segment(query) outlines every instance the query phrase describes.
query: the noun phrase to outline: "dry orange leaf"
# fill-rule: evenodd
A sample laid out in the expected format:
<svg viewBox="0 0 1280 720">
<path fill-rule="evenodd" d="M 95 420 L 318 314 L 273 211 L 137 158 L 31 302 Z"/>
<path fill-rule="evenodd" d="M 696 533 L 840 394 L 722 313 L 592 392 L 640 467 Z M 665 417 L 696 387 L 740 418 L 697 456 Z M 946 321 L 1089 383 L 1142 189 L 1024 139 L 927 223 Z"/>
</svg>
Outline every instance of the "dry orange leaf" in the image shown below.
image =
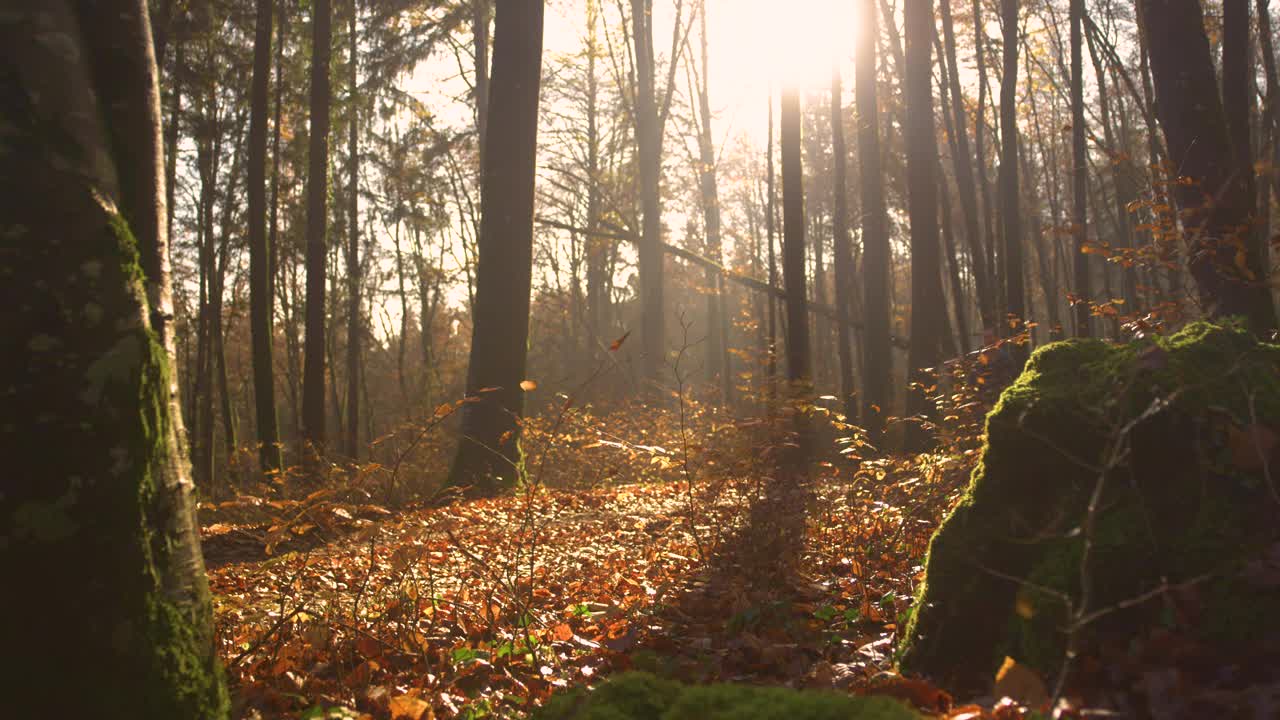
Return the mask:
<svg viewBox="0 0 1280 720">
<path fill-rule="evenodd" d="M 428 703 L 419 698 L 407 695 L 392 698 L 390 702 L 391 720 L 421 720 L 434 717 Z"/>
<path fill-rule="evenodd" d="M 1031 707 L 1040 707 L 1048 704 L 1051 698 L 1044 682 L 1035 671 L 1019 664 L 1012 657 L 1006 657 L 996 675 L 993 695 L 997 697 L 1007 697 Z"/>
</svg>

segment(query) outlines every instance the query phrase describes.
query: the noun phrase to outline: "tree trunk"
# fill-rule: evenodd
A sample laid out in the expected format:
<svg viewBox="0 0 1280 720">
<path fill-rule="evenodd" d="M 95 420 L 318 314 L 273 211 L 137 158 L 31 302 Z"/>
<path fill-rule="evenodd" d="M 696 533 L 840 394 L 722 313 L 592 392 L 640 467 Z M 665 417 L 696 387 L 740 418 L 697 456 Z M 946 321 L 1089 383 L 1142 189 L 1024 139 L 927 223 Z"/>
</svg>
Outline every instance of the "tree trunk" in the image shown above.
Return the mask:
<svg viewBox="0 0 1280 720">
<path fill-rule="evenodd" d="M 588 29 L 587 34 L 587 88 L 586 92 L 587 146 L 587 216 L 586 220 L 587 290 L 587 312 L 591 346 L 594 354 L 604 337 L 607 313 L 606 264 L 608 248 L 604 239 L 598 236 L 601 207 L 599 104 L 599 83 L 596 73 L 596 62 L 599 49 L 597 30 L 599 19 L 599 0 L 587 0 Z"/>
<path fill-rule="evenodd" d="M 950 343 L 953 347 L 949 350 L 968 355 L 970 338 L 969 321 L 967 310 L 968 306 L 961 278 L 959 256 L 954 237 L 952 218 L 952 208 L 949 190 L 940 160 L 937 172 L 940 205 L 943 252 L 947 265 L 947 271 L 949 276 L 952 302 L 955 314 L 955 334 L 959 339 L 958 347 L 954 342 Z"/>
<path fill-rule="evenodd" d="M 699 184 L 703 209 L 707 257 L 717 263 L 722 263 L 721 215 L 716 170 L 716 154 L 712 133 L 709 91 L 709 65 L 707 33 L 706 2 L 700 8 L 700 28 L 701 70 L 698 90 L 699 138 Z M 719 390 L 721 402 L 727 406 L 731 401 L 732 382 L 728 358 L 728 348 L 724 341 L 723 325 L 727 322 L 718 275 L 709 271 L 705 276 L 707 296 L 707 321 L 708 337 L 706 366 L 709 382 Z"/>
<path fill-rule="evenodd" d="M 479 165 L 483 169 L 484 163 L 489 113 L 490 79 L 490 25 L 492 0 L 472 0 L 473 4 L 472 30 L 473 38 L 473 56 L 475 79 L 474 85 L 476 116 L 477 144 Z"/>
<path fill-rule="evenodd" d="M 1083 95 L 1082 26 L 1085 0 L 1070 0 L 1071 87 L 1070 91 L 1072 115 L 1071 127 L 1072 147 L 1072 182 L 1073 212 L 1071 229 L 1073 238 L 1073 292 L 1076 304 L 1074 308 L 1075 334 L 1078 338 L 1092 335 L 1090 326 L 1092 293 L 1088 257 L 1084 250 L 1087 241 L 1088 201 L 1088 167 Z"/>
<path fill-rule="evenodd" d="M 302 402 L 302 427 L 307 459 L 314 463 L 316 456 L 324 451 L 326 416 L 325 410 L 326 296 L 328 167 L 331 92 L 330 88 L 331 14 L 330 0 L 314 0 L 312 11 L 312 58 L 310 72 L 310 124 L 306 212 L 306 286 L 304 360 Z"/>
<path fill-rule="evenodd" d="M 631 0 L 631 15 L 637 79 L 636 97 L 634 105 L 642 216 L 642 237 L 638 252 L 641 313 L 642 367 L 643 381 L 650 384 L 657 381 L 665 360 L 665 325 L 660 183 L 661 167 L 661 134 L 655 92 L 655 62 L 653 48 L 652 0 Z"/>
<path fill-rule="evenodd" d="M 8 540 L 0 553 L 3 576 L 21 582 L 25 591 L 10 594 L 4 637 L 24 648 L 23 661 L 11 669 L 10 681 L 24 690 L 7 698 L 7 711 L 17 717 L 82 717 L 107 712 L 118 717 L 227 717 L 228 702 L 214 652 L 210 599 L 196 530 L 194 493 L 183 448 L 173 338 L 159 94 L 146 4 L 138 0 L 87 3 L 21 0 L 9 4 L 0 31 L 0 125 L 7 129 L 0 151 L 0 214 L 10 226 L 0 270 L 0 303 L 21 311 L 4 313 L 0 329 L 13 347 L 0 361 L 9 392 L 0 408 L 3 454 L 22 471 L 10 478 L 0 502 L 0 534 Z"/>
<path fill-rule="evenodd" d="M 984 327 L 994 327 L 1000 319 L 996 315 L 994 295 L 984 258 L 972 158 L 969 147 L 967 114 L 958 69 L 955 37 L 950 2 L 942 2 L 940 6 L 947 68 L 947 79 L 950 88 L 951 110 L 955 143 L 954 163 L 958 195 L 964 220 L 965 236 L 970 252 L 979 310 Z"/>
<path fill-rule="evenodd" d="M 359 248 L 359 182 L 360 152 L 359 145 L 360 93 L 358 85 L 358 68 L 359 40 L 357 32 L 357 23 L 359 7 L 357 0 L 350 0 L 349 32 L 351 43 L 348 72 L 349 100 L 348 157 L 349 161 L 348 208 L 347 288 L 348 302 L 347 346 L 346 350 L 347 392 L 345 454 L 353 460 L 359 460 L 361 343 L 363 334 L 361 318 L 361 270 Z"/>
<path fill-rule="evenodd" d="M 272 337 L 271 251 L 266 226 L 266 143 L 269 79 L 271 52 L 273 0 L 257 0 L 248 156 L 248 221 L 250 260 L 250 313 L 255 414 L 260 467 L 264 474 L 278 471 L 282 465 L 274 392 Z"/>
<path fill-rule="evenodd" d="M 477 400 L 464 405 L 460 441 L 449 479 L 456 486 L 473 486 L 478 493 L 490 493 L 517 480 L 521 464 L 519 419 L 522 415 L 531 288 L 536 145 L 544 11 L 543 3 L 526 0 L 497 0 L 490 124 L 483 184 L 476 301 L 466 395 Z"/>
<path fill-rule="evenodd" d="M 833 190 L 833 231 L 835 282 L 835 304 L 839 318 L 837 328 L 840 392 L 846 418 L 853 423 L 857 416 L 857 405 L 855 397 L 853 353 L 848 322 L 855 292 L 854 279 L 855 271 L 848 225 L 847 188 L 847 150 L 844 132 L 844 117 L 842 107 L 842 84 L 838 66 L 833 66 L 831 80 L 831 112 L 834 185 Z"/>
<path fill-rule="evenodd" d="M 777 260 L 775 248 L 776 222 L 776 185 L 774 155 L 774 107 L 772 86 L 770 87 L 768 116 L 767 165 L 767 196 L 766 200 L 768 255 L 768 271 L 769 285 L 776 287 L 778 283 Z M 774 298 L 768 297 L 768 343 L 766 363 L 767 394 L 769 409 L 773 411 L 777 398 L 777 339 L 778 331 L 777 303 Z"/>
<path fill-rule="evenodd" d="M 1241 233 L 1250 225 L 1252 205 L 1251 173 L 1238 173 L 1221 104 L 1200 3 L 1196 0 L 1142 0 L 1141 5 L 1159 114 L 1172 164 L 1190 182 L 1175 185 L 1184 224 L 1189 240 L 1191 273 L 1197 283 L 1200 299 L 1210 317 L 1243 316 L 1255 333 L 1263 333 L 1276 327 L 1276 315 L 1260 258 Z"/>
<path fill-rule="evenodd" d="M 286 31 L 289 17 L 285 0 L 276 0 L 279 19 L 277 27 L 274 67 L 275 81 L 274 104 L 274 114 L 272 132 L 272 167 L 270 213 L 268 232 L 269 266 L 268 280 L 269 296 L 274 299 L 276 295 L 279 272 L 280 246 L 279 239 L 279 203 L 282 123 L 283 103 L 283 66 L 284 46 L 287 35 Z M 281 293 L 282 303 L 286 293 Z"/>
<path fill-rule="evenodd" d="M 986 272 L 991 281 L 990 293 L 994 307 L 999 305 L 1000 282 L 997 276 L 994 258 L 997 241 L 996 224 L 993 217 L 990 182 L 987 167 L 986 135 L 987 131 L 986 104 L 989 83 L 986 62 L 986 48 L 987 38 L 981 0 L 974 0 L 972 5 L 976 67 L 978 78 L 978 95 L 975 122 L 976 183 L 979 191 L 986 234 L 984 245 L 985 254 L 981 261 L 986 263 Z M 996 317 L 994 321 L 999 322 L 1003 319 Z"/>
<path fill-rule="evenodd" d="M 809 339 L 805 258 L 805 220 L 801 156 L 802 124 L 799 91 L 792 86 L 782 90 L 780 136 L 782 167 L 783 215 L 783 268 L 786 297 L 787 340 L 786 344 L 787 374 L 791 399 L 797 403 L 804 402 L 812 392 L 812 381 Z M 798 450 L 788 464 L 792 472 L 803 473 L 807 465 L 811 442 L 804 412 L 798 407 L 793 409 L 797 426 Z"/>
<path fill-rule="evenodd" d="M 934 383 L 928 374 L 941 360 L 941 343 L 945 302 L 942 294 L 938 219 L 937 148 L 932 102 L 931 41 L 934 30 L 932 0 L 905 0 L 906 73 L 905 88 L 908 123 L 906 128 L 908 209 L 911 235 L 911 321 L 909 367 L 912 382 L 927 388 Z M 929 415 L 929 404 L 920 387 L 908 393 L 907 415 Z M 917 422 L 908 426 L 908 447 L 921 450 L 931 443 L 930 434 Z"/>
<path fill-rule="evenodd" d="M 1019 39 L 1018 0 L 1002 0 L 1003 23 L 1004 27 L 1003 72 L 1001 80 L 1001 159 L 1000 183 L 1002 221 L 1004 244 L 1004 270 L 1006 277 L 1006 312 L 1016 318 L 1026 320 L 1026 306 L 1023 273 L 1018 151 L 1017 103 L 1018 43 Z"/>
<path fill-rule="evenodd" d="M 875 0 L 859 0 L 860 15 L 857 23 L 856 102 L 862 214 L 863 264 L 862 270 L 866 329 L 863 347 L 863 397 L 862 422 L 876 443 L 882 432 L 885 418 L 890 411 L 892 362 L 890 339 L 890 312 L 889 277 L 891 270 L 879 131 L 877 99 L 877 61 L 876 57 L 877 15 Z"/>
<path fill-rule="evenodd" d="M 1248 189 L 1249 227 L 1240 231 L 1248 256 L 1254 259 L 1253 266 L 1262 270 L 1260 277 L 1265 281 L 1270 267 L 1268 261 L 1268 236 L 1260 231 L 1261 222 L 1258 217 L 1257 189 L 1251 138 L 1250 117 L 1253 111 L 1253 80 L 1255 76 L 1254 56 L 1250 42 L 1250 14 L 1248 0 L 1223 0 L 1222 74 L 1222 93 L 1228 133 L 1233 153 L 1235 183 Z"/>
<path fill-rule="evenodd" d="M 1107 89 L 1105 66 L 1095 44 L 1093 34 L 1089 33 L 1086 38 L 1098 88 L 1099 108 L 1109 160 L 1108 164 L 1112 181 L 1112 195 L 1116 220 L 1116 246 L 1125 251 L 1133 250 L 1133 235 L 1128 208 L 1135 195 L 1130 186 L 1130 181 L 1125 172 L 1130 166 L 1126 149 L 1123 144 L 1128 134 L 1124 132 L 1117 133 L 1112 123 L 1113 113 Z M 1136 271 L 1131 265 L 1122 269 L 1123 294 L 1129 312 L 1137 312 L 1138 307 Z M 1123 108 L 1118 108 L 1115 114 L 1123 117 Z"/>
</svg>

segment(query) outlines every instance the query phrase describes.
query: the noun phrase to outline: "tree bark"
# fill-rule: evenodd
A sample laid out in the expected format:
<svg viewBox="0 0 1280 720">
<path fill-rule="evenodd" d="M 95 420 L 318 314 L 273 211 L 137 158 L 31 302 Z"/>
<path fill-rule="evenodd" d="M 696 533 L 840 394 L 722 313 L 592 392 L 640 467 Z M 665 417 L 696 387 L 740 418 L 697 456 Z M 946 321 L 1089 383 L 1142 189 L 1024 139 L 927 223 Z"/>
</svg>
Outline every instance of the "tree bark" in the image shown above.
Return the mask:
<svg viewBox="0 0 1280 720">
<path fill-rule="evenodd" d="M 10 669 L 10 681 L 24 690 L 7 698 L 7 711 L 18 717 L 81 717 L 108 712 L 119 717 L 227 717 L 228 702 L 214 653 L 211 606 L 195 523 L 195 499 L 184 449 L 174 352 L 159 94 L 146 4 L 140 0 L 74 4 L 61 0 L 15 0 L 0 25 L 0 121 L 7 139 L 0 147 L 0 215 L 9 227 L 0 268 L 0 302 L 10 309 L 0 320 L 0 330 L 14 348 L 0 359 L 8 390 L 0 409 L 0 449 L 22 471 L 11 478 L 0 501 L 0 572 L 26 589 L 9 594 L 2 635 L 24 648 L 23 661 Z"/>
<path fill-rule="evenodd" d="M 783 88 L 781 100 L 780 137 L 782 168 L 783 213 L 783 272 L 787 297 L 786 304 L 787 335 L 786 339 L 787 375 L 791 401 L 802 404 L 811 394 L 812 385 L 805 260 L 805 226 L 803 172 L 801 160 L 802 124 L 799 91 L 793 87 Z M 811 442 L 803 409 L 794 408 L 798 439 L 798 449 L 788 464 L 791 471 L 800 474 L 807 466 Z"/>
<path fill-rule="evenodd" d="M 346 364 L 347 378 L 347 392 L 345 454 L 353 460 L 359 460 L 361 346 L 364 326 L 361 321 L 361 271 L 359 247 L 359 185 L 360 151 L 359 145 L 360 95 L 358 84 L 358 68 L 359 40 L 357 30 L 359 4 L 357 0 L 350 0 L 349 32 L 351 43 L 348 71 L 349 97 L 348 157 L 349 164 L 348 197 L 348 245 L 346 258 L 348 299 Z"/>
<path fill-rule="evenodd" d="M 655 80 L 656 69 L 653 48 L 652 0 L 631 0 L 631 14 L 637 82 L 634 106 L 642 217 L 642 238 L 638 251 L 641 316 L 642 368 L 643 382 L 652 383 L 657 382 L 665 360 L 665 320 L 662 251 L 660 179 L 661 173 L 661 135 L 656 97 Z"/>
<path fill-rule="evenodd" d="M 542 1 L 497 0 L 489 132 L 483 185 L 475 309 L 466 396 L 474 399 L 463 407 L 460 441 L 449 479 L 454 486 L 472 486 L 477 493 L 487 494 L 518 480 L 522 462 L 519 440 L 524 388 L 531 288 L 536 146 L 544 12 Z"/>
<path fill-rule="evenodd" d="M 248 221 L 250 260 L 250 315 L 256 428 L 260 468 L 263 473 L 274 473 L 282 467 L 274 392 L 272 333 L 271 251 L 266 226 L 266 143 L 269 79 L 271 55 L 273 0 L 257 0 L 248 156 Z"/>
<path fill-rule="evenodd" d="M 1175 189 L 1189 242 L 1191 274 L 1196 281 L 1201 302 L 1210 318 L 1243 316 L 1253 332 L 1262 334 L 1276 327 L 1276 314 L 1260 258 L 1247 240 L 1253 201 L 1250 174 L 1238 172 L 1221 103 L 1200 3 L 1195 0 L 1142 0 L 1141 6 L 1159 115 L 1173 167 L 1189 182 L 1178 182 Z"/>
<path fill-rule="evenodd" d="M 908 209 L 911 233 L 911 320 L 909 368 L 911 382 L 927 388 L 933 384 L 929 374 L 941 358 L 941 343 L 945 302 L 942 295 L 938 219 L 937 148 L 932 101 L 931 42 L 933 34 L 933 0 L 905 0 L 906 67 L 905 88 L 908 123 L 906 128 Z M 929 415 L 929 404 L 921 388 L 917 387 L 908 393 L 907 415 Z M 908 428 L 908 447 L 922 450 L 931 443 L 931 437 L 921 424 L 913 423 Z"/>
<path fill-rule="evenodd" d="M 330 0 L 314 0 L 312 11 L 312 58 L 310 72 L 310 118 L 306 213 L 306 288 L 302 418 L 303 434 L 308 462 L 314 462 L 325 447 L 325 397 L 327 222 L 329 142 L 331 91 L 330 87 L 331 19 Z"/>
<path fill-rule="evenodd" d="M 492 0 L 472 0 L 473 6 L 472 28 L 473 40 L 473 56 L 475 79 L 474 87 L 476 114 L 477 143 L 479 166 L 484 167 L 489 109 L 490 83 L 490 28 Z"/>
<path fill-rule="evenodd" d="M 951 110 L 955 142 L 954 162 L 957 188 L 964 220 L 965 236 L 970 252 L 979 310 L 984 327 L 994 327 L 999 320 L 996 315 L 995 300 L 987 270 L 981 234 L 972 156 L 969 147 L 967 114 L 965 110 L 957 60 L 955 36 L 950 2 L 942 2 L 940 6 L 947 70 L 947 79 L 950 88 Z"/>
<path fill-rule="evenodd" d="M 1018 0 L 1002 0 L 1002 8 L 1004 31 L 1003 70 L 1001 81 L 1001 206 L 1004 247 L 1004 266 L 1006 289 L 1006 313 L 1015 318 L 1026 320 L 1026 306 L 1023 273 L 1023 257 L 1019 178 L 1017 108 L 1018 39 L 1019 35 L 1018 12 Z"/>
<path fill-rule="evenodd" d="M 847 150 L 844 131 L 844 119 L 842 97 L 842 84 L 838 66 L 833 66 L 831 80 L 831 108 L 833 167 L 833 227 L 835 283 L 835 304 L 839 318 L 837 328 L 840 392 L 846 418 L 852 423 L 857 417 L 857 405 L 855 397 L 853 351 L 848 323 L 855 291 L 854 280 L 855 271 L 848 225 L 848 213 Z"/>
<path fill-rule="evenodd" d="M 774 157 L 775 133 L 773 92 L 770 86 L 768 115 L 767 166 L 767 196 L 766 200 L 768 255 L 768 275 L 769 285 L 776 287 L 778 283 L 777 258 L 775 248 L 776 222 L 776 183 Z M 777 302 L 772 298 L 768 298 L 768 343 L 766 363 L 767 395 L 770 410 L 774 409 L 777 398 L 777 341 L 778 329 Z"/>
<path fill-rule="evenodd" d="M 716 169 L 716 154 L 712 132 L 709 92 L 710 79 L 707 31 L 707 2 L 699 8 L 701 63 L 700 80 L 698 88 L 699 140 L 699 184 L 703 209 L 707 256 L 716 263 L 722 262 L 721 214 Z M 705 276 L 707 299 L 707 324 L 708 336 L 706 366 L 709 382 L 719 390 L 721 402 L 726 406 L 731 402 L 732 382 L 727 345 L 723 342 L 727 333 L 723 332 L 727 320 L 718 275 L 708 272 Z"/>
<path fill-rule="evenodd" d="M 1070 20 L 1071 87 L 1072 187 L 1073 209 L 1071 230 L 1073 239 L 1073 280 L 1075 336 L 1088 338 L 1090 334 L 1092 292 L 1088 256 L 1084 251 L 1087 240 L 1088 216 L 1088 167 L 1083 92 L 1082 26 L 1085 0 L 1070 0 L 1069 10 Z"/>
<path fill-rule="evenodd" d="M 862 424 L 868 429 L 873 442 L 877 443 L 890 410 L 891 390 L 890 299 L 889 293 L 890 255 L 880 144 L 877 98 L 877 60 L 876 56 L 877 14 L 875 0 L 858 0 L 856 76 L 856 107 L 858 122 L 858 145 L 862 212 L 863 266 L 862 271 L 865 315 L 865 326 Z"/>
</svg>

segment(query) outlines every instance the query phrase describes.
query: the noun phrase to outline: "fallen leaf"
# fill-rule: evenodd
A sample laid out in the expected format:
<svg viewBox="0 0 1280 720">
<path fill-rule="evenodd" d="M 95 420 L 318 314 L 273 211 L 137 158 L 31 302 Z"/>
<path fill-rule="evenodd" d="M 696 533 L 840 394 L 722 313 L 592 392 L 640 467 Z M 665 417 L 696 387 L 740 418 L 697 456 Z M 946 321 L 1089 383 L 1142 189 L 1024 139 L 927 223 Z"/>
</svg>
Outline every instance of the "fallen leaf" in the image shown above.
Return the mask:
<svg viewBox="0 0 1280 720">
<path fill-rule="evenodd" d="M 1000 698 L 1007 697 L 1032 707 L 1040 707 L 1048 704 L 1051 698 L 1044 682 L 1035 671 L 1019 664 L 1012 657 L 1006 657 L 996 675 L 993 696 Z"/>
<path fill-rule="evenodd" d="M 420 720 L 433 717 L 428 703 L 417 697 L 404 695 L 391 699 L 389 704 L 391 715 L 391 720 Z"/>
</svg>

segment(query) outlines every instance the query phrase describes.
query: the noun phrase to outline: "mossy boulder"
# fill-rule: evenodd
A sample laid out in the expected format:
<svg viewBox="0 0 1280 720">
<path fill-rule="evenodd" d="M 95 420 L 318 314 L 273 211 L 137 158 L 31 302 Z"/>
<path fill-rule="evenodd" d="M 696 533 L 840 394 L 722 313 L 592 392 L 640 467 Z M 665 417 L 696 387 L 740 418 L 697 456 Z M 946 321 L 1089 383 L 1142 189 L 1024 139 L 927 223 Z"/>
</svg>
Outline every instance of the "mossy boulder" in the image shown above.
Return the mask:
<svg viewBox="0 0 1280 720">
<path fill-rule="evenodd" d="M 884 697 L 854 697 L 831 692 L 730 684 L 688 686 L 643 672 L 630 672 L 612 678 L 592 691 L 577 690 L 554 698 L 533 716 L 537 720 L 920 720 L 922 716 L 897 700 Z"/>
<path fill-rule="evenodd" d="M 916 612 L 904 633 L 902 670 L 923 674 L 956 689 L 985 689 L 1006 655 L 1052 679 L 1063 666 L 1070 634 L 1082 654 L 1103 647 L 1124 647 L 1161 625 L 1216 649 L 1277 644 L 1277 623 L 1266 621 L 1280 604 L 1280 577 L 1260 577 L 1258 560 L 1276 546 L 1280 508 L 1271 478 L 1280 479 L 1280 346 L 1259 342 L 1240 327 L 1195 323 L 1173 336 L 1117 345 L 1094 340 L 1071 340 L 1045 346 L 1031 357 L 1021 377 L 1005 391 L 987 419 L 985 448 L 967 493 L 932 539 Z"/>
</svg>

